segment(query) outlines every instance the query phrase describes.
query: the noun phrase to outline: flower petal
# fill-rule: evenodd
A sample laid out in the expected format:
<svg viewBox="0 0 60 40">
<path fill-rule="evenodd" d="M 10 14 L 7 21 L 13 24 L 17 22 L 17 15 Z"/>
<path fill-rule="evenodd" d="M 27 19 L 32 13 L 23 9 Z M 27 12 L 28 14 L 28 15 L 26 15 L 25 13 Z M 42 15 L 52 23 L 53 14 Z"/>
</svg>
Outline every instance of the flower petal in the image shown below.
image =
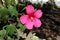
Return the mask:
<svg viewBox="0 0 60 40">
<path fill-rule="evenodd" d="M 25 24 L 27 20 L 28 16 L 29 15 L 24 15 L 20 17 L 20 20 L 22 24 Z"/>
<path fill-rule="evenodd" d="M 27 14 L 31 14 L 34 13 L 34 7 L 32 5 L 28 5 L 26 8 L 26 10 Z"/>
<path fill-rule="evenodd" d="M 26 24 L 26 28 L 29 30 L 33 29 L 33 22 L 30 20 L 28 20 Z"/>
<path fill-rule="evenodd" d="M 42 16 L 42 11 L 41 10 L 37 10 L 34 14 L 36 18 L 41 18 Z"/>
<path fill-rule="evenodd" d="M 42 24 L 40 20 L 35 18 L 35 20 L 33 20 L 34 26 L 37 28 L 41 27 Z"/>
</svg>

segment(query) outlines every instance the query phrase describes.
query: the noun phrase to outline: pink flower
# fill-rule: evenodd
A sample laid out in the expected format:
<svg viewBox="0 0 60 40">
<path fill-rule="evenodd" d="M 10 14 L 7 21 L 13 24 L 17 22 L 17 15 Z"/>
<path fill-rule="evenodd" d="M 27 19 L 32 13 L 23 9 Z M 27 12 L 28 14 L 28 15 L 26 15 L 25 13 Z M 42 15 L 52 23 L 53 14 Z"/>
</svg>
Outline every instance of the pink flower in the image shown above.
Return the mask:
<svg viewBox="0 0 60 40">
<path fill-rule="evenodd" d="M 42 11 L 40 10 L 34 11 L 34 7 L 32 5 L 28 5 L 26 8 L 26 11 L 27 15 L 22 15 L 20 18 L 20 22 L 23 24 L 25 24 L 26 28 L 30 30 L 33 29 L 33 26 L 37 28 L 41 27 L 42 23 L 38 18 L 41 18 L 42 16 Z"/>
</svg>

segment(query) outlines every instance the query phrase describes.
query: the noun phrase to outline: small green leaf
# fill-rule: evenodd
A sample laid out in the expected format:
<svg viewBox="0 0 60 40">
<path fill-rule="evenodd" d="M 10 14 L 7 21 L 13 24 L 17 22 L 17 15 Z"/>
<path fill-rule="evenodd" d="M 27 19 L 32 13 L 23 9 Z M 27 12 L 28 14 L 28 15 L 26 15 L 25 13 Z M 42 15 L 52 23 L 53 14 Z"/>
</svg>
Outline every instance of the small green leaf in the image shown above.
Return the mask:
<svg viewBox="0 0 60 40">
<path fill-rule="evenodd" d="M 15 7 L 13 6 L 8 6 L 8 11 L 9 11 L 11 16 L 15 16 L 18 17 L 18 13 Z"/>
<path fill-rule="evenodd" d="M 25 25 L 22 25 L 19 20 L 20 19 L 17 19 L 18 23 L 17 26 L 21 27 L 20 28 L 21 33 L 22 32 L 26 29 Z"/>
<path fill-rule="evenodd" d="M 11 3 L 11 0 L 5 0 L 5 4 L 8 5 L 12 4 Z"/>
<path fill-rule="evenodd" d="M 15 3 L 16 5 L 15 0 L 5 0 L 5 4 L 8 6 L 9 5 L 15 5 Z"/>
<path fill-rule="evenodd" d="M 2 38 L 0 38 L 0 40 L 5 40 Z"/>
<path fill-rule="evenodd" d="M 6 8 L 1 7 L 0 10 L 0 15 L 2 15 L 3 16 L 8 14 L 8 9 Z"/>
<path fill-rule="evenodd" d="M 42 40 L 36 36 L 32 36 L 31 39 L 32 40 Z"/>
<path fill-rule="evenodd" d="M 5 20 L 9 18 L 8 12 L 9 13 L 7 8 L 5 8 L 1 7 L 0 10 L 0 18 L 3 20 Z"/>
<path fill-rule="evenodd" d="M 5 37 L 6 33 L 6 30 L 1 30 L 0 33 L 0 38 L 3 37 L 1 38 Z"/>
<path fill-rule="evenodd" d="M 11 35 L 15 33 L 16 32 L 17 32 L 15 25 L 10 24 L 10 25 L 7 26 L 6 30 L 9 35 Z"/>
<path fill-rule="evenodd" d="M 22 6 L 26 6 L 26 2 L 25 4 L 20 2 L 18 5 Z"/>
<path fill-rule="evenodd" d="M 21 25 L 20 30 L 22 32 L 26 29 L 25 25 Z"/>
<path fill-rule="evenodd" d="M 23 9 L 24 11 L 26 7 L 25 7 L 21 10 L 22 13 Z"/>
<path fill-rule="evenodd" d="M 16 5 L 15 0 L 11 0 L 11 5 Z"/>
<path fill-rule="evenodd" d="M 8 36 L 7 40 L 14 40 L 14 39 Z"/>
<path fill-rule="evenodd" d="M 18 21 L 17 26 L 21 27 L 22 25 L 19 20 L 19 18 L 17 18 L 17 23 Z"/>
<path fill-rule="evenodd" d="M 1 16 L 2 20 L 7 20 L 9 17 L 9 15 L 5 15 L 6 16 L 2 17 Z"/>
</svg>

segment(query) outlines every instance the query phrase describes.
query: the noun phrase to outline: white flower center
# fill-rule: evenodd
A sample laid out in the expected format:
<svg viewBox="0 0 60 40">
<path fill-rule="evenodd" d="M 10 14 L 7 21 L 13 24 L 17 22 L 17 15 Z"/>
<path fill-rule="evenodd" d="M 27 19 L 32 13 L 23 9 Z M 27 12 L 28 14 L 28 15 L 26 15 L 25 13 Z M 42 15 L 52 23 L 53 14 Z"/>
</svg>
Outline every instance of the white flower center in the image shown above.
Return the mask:
<svg viewBox="0 0 60 40">
<path fill-rule="evenodd" d="M 33 20 L 33 17 L 30 18 Z"/>
</svg>

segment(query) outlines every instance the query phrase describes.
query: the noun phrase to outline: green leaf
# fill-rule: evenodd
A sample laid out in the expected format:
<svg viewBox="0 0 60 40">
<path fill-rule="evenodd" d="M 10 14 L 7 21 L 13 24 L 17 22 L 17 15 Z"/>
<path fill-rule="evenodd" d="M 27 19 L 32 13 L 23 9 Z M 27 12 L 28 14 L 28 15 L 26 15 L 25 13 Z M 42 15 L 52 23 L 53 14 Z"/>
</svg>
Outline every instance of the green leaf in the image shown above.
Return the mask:
<svg viewBox="0 0 60 40">
<path fill-rule="evenodd" d="M 8 11 L 10 12 L 11 16 L 15 16 L 18 17 L 18 13 L 15 7 L 13 6 L 8 6 Z"/>
<path fill-rule="evenodd" d="M 6 16 L 2 17 L 1 16 L 2 20 L 7 20 L 9 17 L 9 15 L 5 15 Z"/>
<path fill-rule="evenodd" d="M 1 30 L 0 33 L 0 38 L 1 38 L 5 37 L 6 33 L 6 30 Z"/>
<path fill-rule="evenodd" d="M 7 40 L 14 40 L 14 39 L 8 36 Z"/>
<path fill-rule="evenodd" d="M 11 25 L 8 25 L 6 29 L 7 33 L 7 34 L 11 35 L 15 33 L 16 32 L 17 32 L 15 25 L 9 24 Z"/>
<path fill-rule="evenodd" d="M 12 4 L 11 3 L 11 0 L 5 0 L 5 4 L 8 5 Z"/>
<path fill-rule="evenodd" d="M 0 8 L 0 18 L 3 20 L 5 20 L 9 18 L 8 12 L 9 13 L 7 8 L 2 8 L 4 7 Z"/>
<path fill-rule="evenodd" d="M 26 6 L 26 4 L 19 3 L 18 5 L 22 6 Z"/>
<path fill-rule="evenodd" d="M 22 25 L 19 20 L 19 18 L 17 18 L 17 23 L 18 21 L 17 26 L 21 27 Z"/>
<path fill-rule="evenodd" d="M 5 0 L 5 4 L 8 6 L 9 5 L 16 5 L 15 0 Z"/>
<path fill-rule="evenodd" d="M 8 14 L 8 9 L 3 7 L 1 8 L 0 9 L 0 14 L 3 16 Z"/>
<path fill-rule="evenodd" d="M 16 5 L 15 0 L 11 0 L 11 4 L 14 5 Z"/>
<path fill-rule="evenodd" d="M 42 40 L 36 36 L 32 36 L 31 39 L 32 40 Z"/>
<path fill-rule="evenodd" d="M 26 29 L 25 25 L 22 25 L 19 20 L 20 19 L 17 19 L 18 23 L 17 26 L 21 27 L 20 28 L 21 33 L 22 32 Z"/>
<path fill-rule="evenodd" d="M 21 10 L 22 13 L 23 9 L 24 11 L 26 7 L 25 7 Z"/>
<path fill-rule="evenodd" d="M 5 40 L 2 38 L 0 38 L 0 40 Z"/>
<path fill-rule="evenodd" d="M 25 25 L 23 25 L 20 23 L 19 23 L 16 25 L 20 27 L 20 31 L 22 32 L 26 29 Z"/>
<path fill-rule="evenodd" d="M 20 30 L 22 32 L 26 29 L 25 25 L 21 25 Z"/>
</svg>

